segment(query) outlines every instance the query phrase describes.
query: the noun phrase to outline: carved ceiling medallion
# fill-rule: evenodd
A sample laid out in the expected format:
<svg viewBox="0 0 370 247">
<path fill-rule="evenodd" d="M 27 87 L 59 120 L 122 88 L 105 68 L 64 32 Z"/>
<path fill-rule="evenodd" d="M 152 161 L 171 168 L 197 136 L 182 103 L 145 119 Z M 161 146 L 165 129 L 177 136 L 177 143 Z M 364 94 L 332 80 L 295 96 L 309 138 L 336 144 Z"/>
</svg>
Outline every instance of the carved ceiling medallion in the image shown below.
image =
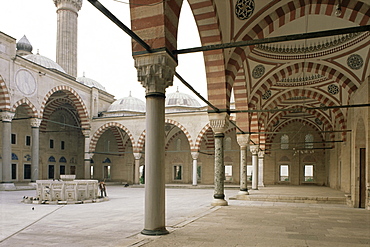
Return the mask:
<svg viewBox="0 0 370 247">
<path fill-rule="evenodd" d="M 235 6 L 235 13 L 237 17 L 241 20 L 244 20 L 250 18 L 254 12 L 255 6 L 254 0 L 237 0 L 237 2 Z"/>
</svg>

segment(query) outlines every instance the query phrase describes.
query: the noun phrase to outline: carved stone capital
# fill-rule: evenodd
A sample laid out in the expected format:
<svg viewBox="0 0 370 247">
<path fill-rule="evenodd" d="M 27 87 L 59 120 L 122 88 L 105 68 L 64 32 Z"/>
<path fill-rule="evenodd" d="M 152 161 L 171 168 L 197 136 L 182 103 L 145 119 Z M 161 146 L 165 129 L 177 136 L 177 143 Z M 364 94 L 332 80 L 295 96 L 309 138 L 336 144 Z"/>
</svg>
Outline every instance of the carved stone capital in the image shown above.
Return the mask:
<svg viewBox="0 0 370 247">
<path fill-rule="evenodd" d="M 257 145 L 250 145 L 250 151 L 252 154 L 253 155 L 257 155 L 259 150 L 259 146 Z"/>
<path fill-rule="evenodd" d="M 134 56 L 135 62 L 135 67 L 137 70 L 138 79 L 141 83 L 146 89 L 146 94 L 153 93 L 165 93 L 166 88 L 173 85 L 173 78 L 175 73 L 175 69 L 178 63 L 169 55 L 165 52 L 160 52 L 160 53 L 138 56 Z"/>
<path fill-rule="evenodd" d="M 220 133 L 224 133 L 227 129 L 229 125 L 229 115 L 226 113 L 211 113 L 207 116 L 209 116 L 210 125 L 213 130 L 213 131 L 215 134 Z"/>
<path fill-rule="evenodd" d="M 263 159 L 265 154 L 265 152 L 263 151 L 259 151 L 258 153 L 258 157 L 261 159 Z"/>
<path fill-rule="evenodd" d="M 30 124 L 32 128 L 39 128 L 42 121 L 42 119 L 36 118 L 31 118 L 30 120 Z"/>
<path fill-rule="evenodd" d="M 64 10 L 69 10 L 77 13 L 81 8 L 82 6 L 82 0 L 53 0 L 55 5 L 58 9 L 59 10 L 63 9 Z"/>
<path fill-rule="evenodd" d="M 191 152 L 192 157 L 194 160 L 198 159 L 199 155 L 199 152 Z"/>
<path fill-rule="evenodd" d="M 241 148 L 245 148 L 248 144 L 250 139 L 250 135 L 248 134 L 237 134 L 237 141 L 239 145 Z"/>
<path fill-rule="evenodd" d="M 0 112 L 1 120 L 4 122 L 11 122 L 15 115 L 15 113 L 11 112 Z"/>
<path fill-rule="evenodd" d="M 142 155 L 142 153 L 133 153 L 135 160 L 137 160 L 141 159 Z"/>
</svg>

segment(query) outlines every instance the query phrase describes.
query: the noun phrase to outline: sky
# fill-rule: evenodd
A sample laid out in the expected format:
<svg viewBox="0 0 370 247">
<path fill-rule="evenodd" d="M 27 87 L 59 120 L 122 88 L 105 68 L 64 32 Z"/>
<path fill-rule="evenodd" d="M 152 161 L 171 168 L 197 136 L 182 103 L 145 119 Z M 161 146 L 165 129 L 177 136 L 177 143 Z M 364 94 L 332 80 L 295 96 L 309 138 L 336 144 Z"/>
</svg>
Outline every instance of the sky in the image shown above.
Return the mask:
<svg viewBox="0 0 370 247">
<path fill-rule="evenodd" d="M 134 66 L 134 61 L 132 57 L 131 42 L 130 36 L 120 29 L 92 5 L 87 0 L 83 0 L 82 8 L 79 12 L 78 23 L 78 77 L 85 75 L 103 85 L 107 91 L 119 99 L 131 95 L 145 101 L 145 89 L 137 80 L 137 72 Z M 56 62 L 56 38 L 57 18 L 56 9 L 53 0 L 0 0 L 0 31 L 18 40 L 25 35 L 32 45 L 34 54 L 38 53 Z M 204 97 L 207 98 L 205 70 L 202 53 L 183 54 L 178 56 L 178 64 L 176 71 Z M 178 39 L 178 49 L 201 46 L 199 37 L 193 16 L 186 0 L 185 0 L 180 17 Z M 128 0 L 100 0 L 100 2 L 130 29 L 130 17 Z M 166 93 L 174 93 L 178 88 L 180 92 L 189 94 L 198 100 L 201 105 L 206 105 L 175 77 L 172 87 L 167 88 Z"/>
</svg>

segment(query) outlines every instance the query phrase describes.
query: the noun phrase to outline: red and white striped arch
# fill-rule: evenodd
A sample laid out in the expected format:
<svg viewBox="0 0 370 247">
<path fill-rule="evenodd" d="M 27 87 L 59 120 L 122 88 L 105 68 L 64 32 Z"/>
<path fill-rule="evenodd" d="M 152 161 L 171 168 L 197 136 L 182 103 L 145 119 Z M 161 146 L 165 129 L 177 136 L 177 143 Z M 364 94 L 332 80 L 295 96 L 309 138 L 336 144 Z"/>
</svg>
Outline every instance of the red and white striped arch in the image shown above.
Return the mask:
<svg viewBox="0 0 370 247">
<path fill-rule="evenodd" d="M 246 23 L 240 30 L 242 31 L 235 36 L 235 40 L 251 40 L 266 37 L 279 28 L 288 23 L 307 15 L 321 15 L 332 16 L 334 8 L 337 2 L 333 0 L 295 0 L 288 2 L 283 6 L 279 6 L 280 1 L 275 0 L 276 7 L 271 6 L 267 9 L 263 9 L 259 12 L 254 14 L 256 16 L 265 16 L 257 22 L 256 19 L 252 19 Z M 370 5 L 366 4 L 362 1 L 354 0 L 341 0 L 342 14 L 339 18 L 345 19 L 358 25 L 366 25 L 369 23 L 370 13 L 369 14 Z M 236 75 L 250 51 L 253 47 L 242 48 L 238 47 L 234 51 L 227 65 L 227 75 L 234 79 Z M 272 9 L 271 13 L 266 15 L 266 11 Z M 355 90 L 349 84 L 349 90 Z M 245 34 L 243 30 L 247 30 Z M 343 84 L 347 84 L 344 81 Z"/>
<path fill-rule="evenodd" d="M 0 110 L 5 111 L 9 111 L 10 109 L 10 97 L 9 92 L 6 85 L 4 80 L 2 76 L 0 74 Z"/>
<path fill-rule="evenodd" d="M 193 141 L 190 134 L 189 133 L 185 127 L 178 122 L 170 119 L 165 119 L 165 123 L 171 124 L 179 128 L 185 135 L 189 143 L 189 146 L 192 147 L 193 145 Z"/>
<path fill-rule="evenodd" d="M 89 152 L 93 153 L 94 151 L 95 153 L 96 146 L 99 139 L 104 132 L 110 129 L 115 137 L 118 147 L 118 152 L 123 153 L 124 153 L 126 144 L 123 143 L 124 139 L 124 135 L 123 137 L 122 132 L 123 131 L 127 134 L 128 138 L 131 142 L 133 144 L 135 143 L 132 135 L 128 129 L 126 127 L 119 123 L 115 122 L 108 122 L 110 123 L 106 123 L 97 129 L 93 135 L 90 142 L 89 148 Z"/>
<path fill-rule="evenodd" d="M 39 116 L 37 109 L 27 98 L 24 98 L 16 102 L 10 110 L 11 112 L 15 112 L 18 107 L 21 106 L 25 107 L 26 111 L 27 111 L 27 115 L 33 118 L 38 118 Z"/>
<path fill-rule="evenodd" d="M 78 115 L 80 119 L 82 129 L 90 129 L 90 126 L 88 112 L 85 104 L 82 99 L 74 89 L 68 86 L 64 85 L 60 85 L 50 90 L 45 96 L 41 105 L 40 115 L 44 118 L 45 111 L 49 111 L 53 109 L 46 109 L 50 106 L 47 107 L 48 101 L 52 95 L 56 92 L 60 91 L 64 92 L 73 103 L 72 105 L 76 108 Z"/>
<path fill-rule="evenodd" d="M 263 94 L 275 83 L 280 81 L 288 76 L 296 73 L 305 72 L 309 73 L 312 72 L 326 76 L 326 77 L 335 81 L 344 88 L 347 88 L 347 91 L 351 94 L 358 88 L 359 84 L 354 82 L 339 71 L 328 66 L 312 62 L 303 62 L 301 63 L 296 63 L 284 68 L 279 71 L 275 73 L 269 78 L 261 83 L 260 85 L 256 86 L 253 92 L 253 97 L 251 98 L 250 107 L 254 107 L 257 106 L 260 99 Z"/>
</svg>

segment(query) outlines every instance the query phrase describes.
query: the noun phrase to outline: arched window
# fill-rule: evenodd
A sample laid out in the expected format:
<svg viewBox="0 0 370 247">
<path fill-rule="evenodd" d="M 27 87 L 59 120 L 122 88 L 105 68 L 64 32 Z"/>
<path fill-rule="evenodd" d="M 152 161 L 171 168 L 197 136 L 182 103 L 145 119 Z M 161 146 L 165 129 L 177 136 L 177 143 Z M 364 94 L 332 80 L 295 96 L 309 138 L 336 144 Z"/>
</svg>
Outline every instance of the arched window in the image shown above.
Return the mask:
<svg viewBox="0 0 370 247">
<path fill-rule="evenodd" d="M 181 139 L 177 139 L 176 144 L 176 149 L 177 151 L 181 151 Z"/>
<path fill-rule="evenodd" d="M 307 134 L 305 137 L 305 148 L 308 149 L 313 149 L 313 145 L 314 147 L 313 143 L 314 139 L 312 134 Z"/>
<path fill-rule="evenodd" d="M 54 156 L 50 156 L 48 160 L 48 162 L 56 162 L 55 157 Z"/>
<path fill-rule="evenodd" d="M 285 134 L 281 136 L 281 149 L 289 149 L 289 136 Z"/>
</svg>

